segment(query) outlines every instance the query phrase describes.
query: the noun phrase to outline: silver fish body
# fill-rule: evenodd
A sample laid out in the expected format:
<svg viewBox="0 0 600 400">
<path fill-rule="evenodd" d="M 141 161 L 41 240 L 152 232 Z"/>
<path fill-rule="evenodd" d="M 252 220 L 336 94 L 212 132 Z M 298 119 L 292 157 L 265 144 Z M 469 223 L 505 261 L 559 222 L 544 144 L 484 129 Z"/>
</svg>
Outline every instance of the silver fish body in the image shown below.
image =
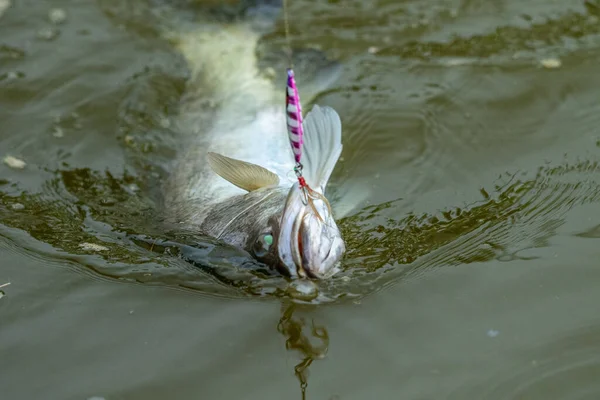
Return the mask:
<svg viewBox="0 0 600 400">
<path fill-rule="evenodd" d="M 345 251 L 345 246 L 324 195 L 324 186 L 341 150 L 341 139 L 333 160 L 318 160 L 330 156 L 317 147 L 306 156 L 316 165 L 326 163 L 325 178 L 313 180 L 322 197 L 308 203 L 293 173 L 294 159 L 288 140 L 283 86 L 263 74 L 256 51 L 260 37 L 254 18 L 250 21 L 237 21 L 232 24 L 206 24 L 181 32 L 171 32 L 170 37 L 186 60 L 190 71 L 190 80 L 176 120 L 176 127 L 182 136 L 182 149 L 174 163 L 171 175 L 163 186 L 165 221 L 179 228 L 211 236 L 248 251 L 253 257 L 292 277 L 326 278 L 335 272 L 335 267 Z M 315 50 L 296 52 L 296 75 L 303 102 L 309 103 L 317 93 L 331 84 L 340 73 L 340 64 L 328 60 Z M 337 117 L 334 111 L 324 112 L 319 108 L 313 114 L 316 121 L 322 116 Z M 251 182 L 256 180 L 274 183 L 255 188 Z M 301 66 L 313 75 L 309 81 Z M 257 167 L 249 168 L 239 160 Z"/>
</svg>

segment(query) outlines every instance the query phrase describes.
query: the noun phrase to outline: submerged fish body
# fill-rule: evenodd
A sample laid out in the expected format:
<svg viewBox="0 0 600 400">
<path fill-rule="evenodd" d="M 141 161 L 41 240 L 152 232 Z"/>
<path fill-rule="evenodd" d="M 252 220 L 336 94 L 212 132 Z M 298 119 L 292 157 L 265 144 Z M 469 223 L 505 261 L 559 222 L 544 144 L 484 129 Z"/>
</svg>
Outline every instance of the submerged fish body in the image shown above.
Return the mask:
<svg viewBox="0 0 600 400">
<path fill-rule="evenodd" d="M 211 236 L 248 251 L 253 257 L 293 277 L 326 278 L 335 272 L 335 266 L 346 249 L 324 194 L 326 184 L 341 152 L 341 125 L 337 113 L 332 108 L 315 106 L 305 118 L 305 163 L 306 178 L 314 191 L 313 199 L 307 198 L 293 173 L 294 159 L 286 131 L 285 92 L 260 71 L 256 50 L 261 34 L 256 28 L 257 14 L 262 7 L 253 7 L 253 18 L 232 23 L 206 24 L 172 35 L 174 43 L 186 60 L 190 71 L 188 87 L 176 120 L 177 129 L 182 133 L 182 150 L 175 163 L 171 176 L 164 186 L 164 203 L 167 222 L 182 228 Z M 295 53 L 301 58 L 297 64 L 313 70 L 312 80 L 298 80 L 304 102 L 312 100 L 318 91 L 328 86 L 338 76 L 340 64 L 328 60 L 314 49 Z M 275 6 L 267 1 L 266 8 L 271 14 Z M 264 21 L 264 15 L 257 19 Z"/>
</svg>

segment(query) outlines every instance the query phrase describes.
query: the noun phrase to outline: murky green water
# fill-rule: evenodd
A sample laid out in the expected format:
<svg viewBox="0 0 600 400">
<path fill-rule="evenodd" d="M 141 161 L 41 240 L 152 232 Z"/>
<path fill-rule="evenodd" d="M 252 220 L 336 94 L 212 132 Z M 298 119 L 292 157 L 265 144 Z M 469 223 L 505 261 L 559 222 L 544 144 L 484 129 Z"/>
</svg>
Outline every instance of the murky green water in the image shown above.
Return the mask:
<svg viewBox="0 0 600 400">
<path fill-rule="evenodd" d="M 146 0 L 50 1 L 16 0 L 0 19 L 0 157 L 14 156 L 26 166 L 0 164 L 0 284 L 11 282 L 0 299 L 0 398 L 5 399 L 199 399 L 268 399 L 301 398 L 300 381 L 307 383 L 306 399 L 597 399 L 600 394 L 600 276 L 598 239 L 600 235 L 600 107 L 598 102 L 600 47 L 600 4 L 534 0 L 525 3 L 514 1 L 291 1 L 293 42 L 319 47 L 344 61 L 345 73 L 334 89 L 322 94 L 317 101 L 337 109 L 344 125 L 344 156 L 332 179 L 334 199 L 367 192 L 367 202 L 341 224 L 350 247 L 343 274 L 320 285 L 321 297 L 311 304 L 294 304 L 285 295 L 285 280 L 238 271 L 228 252 L 205 242 L 196 255 L 212 268 L 193 266 L 167 248 L 133 240 L 130 234 L 173 240 L 155 224 L 154 190 L 175 155 L 177 134 L 168 123 L 185 89 L 187 70 L 182 58 L 156 34 Z M 50 23 L 48 13 L 56 6 L 67 12 L 66 22 Z M 264 39 L 271 46 L 284 43 L 280 33 Z"/>
</svg>

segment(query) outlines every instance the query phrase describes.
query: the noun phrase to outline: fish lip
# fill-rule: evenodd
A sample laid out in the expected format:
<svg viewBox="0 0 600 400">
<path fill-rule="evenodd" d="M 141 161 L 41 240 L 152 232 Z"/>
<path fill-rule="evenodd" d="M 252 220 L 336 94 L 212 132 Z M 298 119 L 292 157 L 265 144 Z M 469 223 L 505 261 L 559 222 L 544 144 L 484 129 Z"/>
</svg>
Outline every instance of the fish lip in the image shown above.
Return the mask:
<svg viewBox="0 0 600 400">
<path fill-rule="evenodd" d="M 299 231 L 298 216 L 304 215 L 304 210 L 298 208 L 298 203 L 300 194 L 297 181 L 296 181 L 290 190 L 286 199 L 282 214 L 280 221 L 280 228 L 278 244 L 278 254 L 280 263 L 290 277 L 293 278 L 302 277 L 304 275 L 304 269 L 298 266 L 301 255 L 299 251 L 298 240 L 293 238 L 298 236 Z"/>
<path fill-rule="evenodd" d="M 319 274 L 309 269 L 303 264 L 299 267 L 305 272 L 307 276 L 313 279 L 316 279 L 321 280 L 327 277 L 329 275 L 325 274 Z M 331 252 L 332 248 L 330 247 L 325 258 L 326 260 L 327 258 Z"/>
<path fill-rule="evenodd" d="M 298 234 L 296 240 L 291 241 L 291 250 L 293 255 L 292 257 L 295 268 L 295 274 L 293 274 L 288 267 L 284 265 L 284 268 L 289 275 L 296 278 L 306 278 L 318 280 L 324 280 L 336 274 L 339 269 L 339 259 L 332 266 L 327 269 L 325 273 L 319 273 L 307 267 L 306 263 L 304 263 L 301 248 L 301 235 Z M 327 260 L 331 254 L 333 247 L 330 247 L 328 250 L 324 260 Z"/>
<path fill-rule="evenodd" d="M 278 243 L 279 264 L 291 278 L 305 278 L 321 280 L 326 279 L 336 274 L 339 269 L 339 260 L 331 260 L 332 252 L 336 247 L 332 244 L 327 250 L 327 254 L 322 259 L 318 259 L 315 263 L 316 268 L 309 268 L 310 262 L 305 262 L 303 255 L 302 231 L 303 227 L 303 222 L 307 215 L 308 210 L 305 205 L 300 204 L 302 194 L 296 181 L 286 200 L 280 222 L 280 228 Z M 319 258 L 318 251 L 316 257 Z M 326 264 L 327 268 L 323 268 Z"/>
<path fill-rule="evenodd" d="M 303 270 L 309 278 L 318 280 L 322 280 L 328 277 L 330 275 L 326 274 L 322 275 L 321 274 L 317 274 L 314 272 L 308 269 L 305 269 L 303 266 L 302 268 Z"/>
<path fill-rule="evenodd" d="M 291 236 L 293 239 L 289 241 L 290 245 L 289 249 L 291 253 L 291 260 L 288 262 L 294 266 L 294 270 L 290 269 L 291 265 L 287 265 L 280 257 L 280 262 L 283 266 L 283 267 L 290 276 L 294 278 L 310 278 L 319 279 L 319 277 L 307 267 L 303 261 L 302 248 L 302 242 L 301 229 L 302 221 L 305 216 L 305 212 L 303 209 L 294 220 L 291 232 Z"/>
<path fill-rule="evenodd" d="M 329 278 L 336 274 L 339 270 L 339 264 L 340 260 L 335 260 L 331 265 L 326 268 L 323 268 L 323 265 L 329 265 L 330 262 L 329 257 L 331 255 L 334 248 L 333 243 L 331 244 L 333 245 L 328 247 L 326 255 L 320 260 L 319 266 L 320 268 L 311 269 L 307 267 L 308 263 L 303 263 L 304 260 L 300 245 L 298 246 L 299 260 L 301 261 L 300 265 L 296 264 L 297 269 L 303 271 L 307 278 L 319 280 L 324 280 Z M 301 241 L 301 233 L 298 236 L 298 245 Z"/>
</svg>

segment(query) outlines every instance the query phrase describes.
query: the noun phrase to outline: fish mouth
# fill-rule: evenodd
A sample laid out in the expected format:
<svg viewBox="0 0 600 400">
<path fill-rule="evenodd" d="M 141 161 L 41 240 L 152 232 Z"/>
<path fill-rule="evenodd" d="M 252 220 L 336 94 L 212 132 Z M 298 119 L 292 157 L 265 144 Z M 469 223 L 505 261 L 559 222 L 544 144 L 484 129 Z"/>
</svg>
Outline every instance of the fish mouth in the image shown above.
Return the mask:
<svg viewBox="0 0 600 400">
<path fill-rule="evenodd" d="M 338 264 L 345 250 L 345 245 L 338 228 L 332 218 L 326 210 L 328 206 L 325 199 L 321 200 L 321 207 L 315 208 L 305 204 L 302 200 L 302 191 L 293 187 L 288 196 L 282 217 L 278 244 L 279 258 L 282 265 L 291 277 L 319 279 L 327 279 L 339 271 Z"/>
<path fill-rule="evenodd" d="M 300 260 L 300 264 L 297 264 L 298 274 L 309 278 L 322 280 L 327 279 L 336 274 L 339 270 L 338 265 L 342 255 L 345 251 L 345 247 L 338 230 L 336 228 L 333 237 L 326 227 L 324 228 L 314 229 L 315 225 L 310 223 L 310 220 L 316 217 L 306 212 L 300 225 L 300 231 L 297 237 L 297 246 L 292 250 L 296 252 L 295 258 Z M 306 238 L 310 238 L 307 244 Z"/>
<path fill-rule="evenodd" d="M 292 250 L 294 253 L 294 260 L 300 260 L 300 264 L 296 264 L 298 275 L 302 277 L 306 277 L 316 279 L 321 278 L 315 274 L 310 268 L 308 268 L 302 257 L 303 253 L 303 246 L 302 235 L 299 231 L 295 238 L 294 244 L 297 246 L 292 246 Z"/>
</svg>

